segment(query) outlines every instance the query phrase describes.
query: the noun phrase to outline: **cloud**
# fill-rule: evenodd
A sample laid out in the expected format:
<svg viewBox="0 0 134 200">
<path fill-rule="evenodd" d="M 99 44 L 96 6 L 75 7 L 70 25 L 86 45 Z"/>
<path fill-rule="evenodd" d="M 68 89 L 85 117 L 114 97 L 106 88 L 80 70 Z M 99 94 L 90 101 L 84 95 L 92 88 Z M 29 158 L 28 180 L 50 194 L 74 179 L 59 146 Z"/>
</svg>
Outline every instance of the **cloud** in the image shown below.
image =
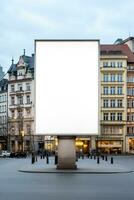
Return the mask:
<svg viewBox="0 0 134 200">
<path fill-rule="evenodd" d="M 26 52 L 29 54 L 33 53 L 34 45 L 34 39 L 41 38 L 96 38 L 101 39 L 101 43 L 111 43 L 115 41 L 118 37 L 126 38 L 129 34 L 134 35 L 133 25 L 134 21 L 133 15 L 134 1 L 132 0 L 119 0 L 114 3 L 113 0 L 69 0 L 67 1 L 61 0 L 5 0 L 1 2 L 0 23 L 0 64 L 4 66 L 7 70 L 8 67 L 9 69 L 11 57 L 14 56 L 16 63 L 18 60 L 18 58 L 22 52 L 22 49 L 26 48 Z"/>
</svg>

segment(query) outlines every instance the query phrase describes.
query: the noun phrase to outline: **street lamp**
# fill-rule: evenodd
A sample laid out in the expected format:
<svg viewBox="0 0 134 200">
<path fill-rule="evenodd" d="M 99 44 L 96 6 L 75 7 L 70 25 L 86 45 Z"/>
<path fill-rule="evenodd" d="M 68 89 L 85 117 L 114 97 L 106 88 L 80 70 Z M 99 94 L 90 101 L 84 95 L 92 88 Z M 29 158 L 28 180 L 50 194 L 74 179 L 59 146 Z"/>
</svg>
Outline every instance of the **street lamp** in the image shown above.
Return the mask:
<svg viewBox="0 0 134 200">
<path fill-rule="evenodd" d="M 22 152 L 24 152 L 24 138 L 25 134 L 24 130 L 21 131 L 22 141 Z"/>
</svg>

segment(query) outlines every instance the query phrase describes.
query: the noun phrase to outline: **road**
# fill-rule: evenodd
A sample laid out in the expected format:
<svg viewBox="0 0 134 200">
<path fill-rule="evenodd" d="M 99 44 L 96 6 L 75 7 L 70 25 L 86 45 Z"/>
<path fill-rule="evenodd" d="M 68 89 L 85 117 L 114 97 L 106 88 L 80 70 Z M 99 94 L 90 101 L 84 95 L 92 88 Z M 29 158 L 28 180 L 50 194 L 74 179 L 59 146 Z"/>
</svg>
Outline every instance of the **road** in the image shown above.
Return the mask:
<svg viewBox="0 0 134 200">
<path fill-rule="evenodd" d="M 120 174 L 98 174 L 100 175 L 94 174 L 44 174 L 26 173 L 18 172 L 18 169 L 23 165 L 30 163 L 30 159 L 14 159 L 8 158 L 4 159 L 0 158 L 0 200 L 134 200 L 134 172 L 130 173 Z M 121 156 L 119 157 L 115 157 L 115 162 L 121 164 L 134 170 L 134 156 L 129 156 L 125 157 Z M 85 162 L 83 159 L 81 162 Z"/>
</svg>

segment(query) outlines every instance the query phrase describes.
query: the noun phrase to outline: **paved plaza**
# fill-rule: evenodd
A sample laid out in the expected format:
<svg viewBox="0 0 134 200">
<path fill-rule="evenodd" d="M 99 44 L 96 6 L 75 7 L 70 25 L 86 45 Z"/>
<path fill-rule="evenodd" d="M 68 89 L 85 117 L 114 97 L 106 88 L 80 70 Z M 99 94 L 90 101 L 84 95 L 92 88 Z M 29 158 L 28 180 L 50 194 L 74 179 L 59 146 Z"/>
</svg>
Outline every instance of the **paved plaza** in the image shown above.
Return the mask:
<svg viewBox="0 0 134 200">
<path fill-rule="evenodd" d="M 23 166 L 26 166 L 30 164 L 31 160 L 29 158 L 25 159 L 14 159 L 8 158 L 2 159 L 1 157 L 0 162 L 0 200 L 47 200 L 81 200 L 115 200 L 134 200 L 134 172 L 129 173 L 107 174 L 81 174 L 69 173 L 67 174 L 63 173 L 59 174 L 55 173 L 25 173 L 17 171 Z M 130 169 L 134 170 L 134 156 L 114 156 L 114 163 Z M 84 160 L 80 159 L 78 162 L 78 166 L 92 165 L 96 165 L 96 160 L 93 160 L 85 158 Z M 42 165 L 44 164 L 44 168 L 47 165 L 45 160 L 40 160 L 38 157 L 38 163 Z M 54 160 L 52 158 L 50 161 L 50 166 L 54 164 Z M 108 164 L 106 161 L 106 165 L 108 165 L 111 167 L 108 157 Z M 100 165 L 105 165 L 104 161 L 101 161 Z"/>
</svg>

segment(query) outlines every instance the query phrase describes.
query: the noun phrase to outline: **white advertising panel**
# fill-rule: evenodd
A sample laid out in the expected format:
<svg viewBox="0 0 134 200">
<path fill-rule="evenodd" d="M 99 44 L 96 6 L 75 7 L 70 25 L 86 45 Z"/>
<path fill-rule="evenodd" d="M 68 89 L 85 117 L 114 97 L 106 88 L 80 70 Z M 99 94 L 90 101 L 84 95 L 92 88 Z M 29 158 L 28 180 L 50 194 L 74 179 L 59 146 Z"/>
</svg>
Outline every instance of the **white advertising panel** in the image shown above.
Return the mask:
<svg viewBox="0 0 134 200">
<path fill-rule="evenodd" d="M 95 40 L 36 40 L 35 43 L 35 134 L 58 135 L 89 135 L 98 134 L 98 91 L 99 51 L 99 41 Z"/>
</svg>

